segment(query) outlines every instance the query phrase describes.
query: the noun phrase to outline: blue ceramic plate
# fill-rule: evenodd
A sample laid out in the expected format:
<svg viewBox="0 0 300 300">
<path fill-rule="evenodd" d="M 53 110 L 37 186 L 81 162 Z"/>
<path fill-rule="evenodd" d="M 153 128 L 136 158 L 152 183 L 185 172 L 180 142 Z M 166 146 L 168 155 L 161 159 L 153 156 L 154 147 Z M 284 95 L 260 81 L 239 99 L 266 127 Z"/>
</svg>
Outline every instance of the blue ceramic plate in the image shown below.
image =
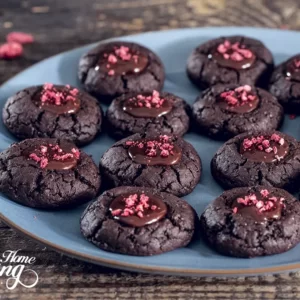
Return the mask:
<svg viewBox="0 0 300 300">
<path fill-rule="evenodd" d="M 86 205 L 71 210 L 55 212 L 50 212 L 33 209 L 19 205 L 0 195 L 0 217 L 7 223 L 31 238 L 67 255 L 98 264 L 116 268 L 145 272 L 165 273 L 183 275 L 209 275 L 213 276 L 224 275 L 243 275 L 280 272 L 290 270 L 300 269 L 300 245 L 286 253 L 272 256 L 249 259 L 241 259 L 222 256 L 206 246 L 202 241 L 195 242 L 186 247 L 164 254 L 151 257 L 138 257 L 109 253 L 99 249 L 85 240 L 80 233 L 79 221 L 80 216 Z M 164 89 L 180 96 L 192 104 L 199 92 L 187 79 L 185 71 L 186 60 L 191 51 L 198 45 L 210 39 L 225 35 L 240 34 L 256 38 L 264 42 L 272 51 L 277 64 L 300 51 L 300 33 L 289 31 L 247 28 L 205 28 L 201 29 L 184 29 L 161 32 L 152 32 L 123 38 L 121 39 L 141 43 L 154 51 L 161 57 L 166 69 L 166 79 Z M 80 87 L 77 77 L 77 67 L 80 56 L 95 45 L 90 45 L 60 54 L 37 64 L 16 76 L 4 84 L 0 89 L 1 110 L 6 99 L 15 92 L 28 86 L 50 82 L 58 84 L 69 84 Z M 200 215 L 207 205 L 223 191 L 215 182 L 210 173 L 209 163 L 212 157 L 221 144 L 208 138 L 191 133 L 186 135 L 185 139 L 193 144 L 202 159 L 203 165 L 203 172 L 201 181 L 193 192 L 185 198 L 196 210 Z M 114 141 L 105 135 L 101 136 L 83 150 L 92 155 L 97 164 L 105 150 L 109 148 Z M 300 133 L 299 126 L 299 119 L 291 120 L 286 115 L 282 131 L 299 138 Z M 6 130 L 0 121 L 0 145 L 1 151 L 7 148 L 11 143 L 17 141 Z"/>
</svg>

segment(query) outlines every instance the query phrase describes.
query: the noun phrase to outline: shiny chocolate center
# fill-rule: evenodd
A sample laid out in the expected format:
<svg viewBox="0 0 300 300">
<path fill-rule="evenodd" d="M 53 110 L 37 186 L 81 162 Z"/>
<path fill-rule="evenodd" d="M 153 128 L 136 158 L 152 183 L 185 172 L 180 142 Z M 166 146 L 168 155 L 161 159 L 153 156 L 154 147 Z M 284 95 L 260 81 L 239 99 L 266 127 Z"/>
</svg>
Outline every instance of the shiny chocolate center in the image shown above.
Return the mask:
<svg viewBox="0 0 300 300">
<path fill-rule="evenodd" d="M 135 141 L 127 141 L 125 145 L 129 146 L 128 151 L 129 155 L 133 161 L 140 164 L 151 165 L 173 165 L 179 162 L 182 156 L 182 152 L 180 148 L 173 142 L 171 137 L 165 136 L 160 136 L 154 139 L 142 139 Z"/>
<path fill-rule="evenodd" d="M 119 75 L 134 74 L 142 72 L 148 65 L 149 61 L 148 56 L 146 53 L 139 51 L 134 51 L 128 47 L 124 46 L 116 47 L 110 53 L 106 53 L 102 54 L 95 68 L 96 70 L 100 70 L 105 73 L 106 73 L 110 76 Z"/>
<path fill-rule="evenodd" d="M 244 69 L 250 68 L 256 60 L 256 56 L 251 50 L 247 49 L 245 45 L 241 45 L 239 42 L 233 43 L 225 39 L 224 43 L 218 45 L 212 52 L 208 57 L 213 60 L 217 62 L 221 66 L 239 70 Z"/>
<path fill-rule="evenodd" d="M 159 197 L 151 194 L 138 193 L 134 194 L 129 194 L 121 195 L 115 198 L 111 203 L 109 209 L 114 219 L 119 221 L 130 226 L 137 227 L 141 227 L 156 222 L 165 217 L 167 211 L 167 207 L 163 200 Z"/>
<path fill-rule="evenodd" d="M 235 113 L 241 114 L 250 112 L 256 109 L 259 103 L 259 97 L 253 92 L 251 87 L 247 85 L 236 88 L 237 89 L 226 91 L 217 96 L 217 102 L 216 102 L 219 107 L 227 111 L 229 111 Z"/>
<path fill-rule="evenodd" d="M 23 151 L 23 155 L 29 159 L 34 161 L 39 164 L 42 169 L 55 170 L 67 170 L 72 168 L 76 166 L 79 158 L 80 154 L 79 150 L 74 146 L 64 143 L 59 144 L 61 145 L 55 144 L 57 145 L 51 144 L 41 144 L 43 145 L 29 147 Z"/>
<path fill-rule="evenodd" d="M 134 97 L 126 99 L 123 103 L 123 110 L 129 114 L 135 117 L 156 118 L 164 115 L 168 113 L 172 110 L 172 104 L 170 100 L 162 98 L 157 90 L 152 92 L 154 93 L 150 94 L 138 95 Z"/>
<path fill-rule="evenodd" d="M 300 57 L 298 57 L 289 62 L 286 67 L 286 74 L 287 78 L 297 81 L 300 81 Z"/>
<path fill-rule="evenodd" d="M 259 136 L 251 137 L 244 139 L 240 146 L 240 153 L 243 157 L 256 162 L 264 162 L 268 163 L 282 160 L 287 154 L 289 150 L 288 142 L 278 135 L 276 133 L 271 136 Z"/>
<path fill-rule="evenodd" d="M 243 195 L 239 197 L 233 201 L 232 206 L 234 213 L 239 214 L 243 216 L 249 216 L 257 222 L 262 223 L 269 220 L 276 219 L 280 219 L 282 214 L 282 209 L 284 206 L 284 198 L 277 197 L 274 195 L 270 195 L 267 190 L 262 190 L 269 194 L 267 196 L 263 196 L 260 192 L 248 195 Z"/>
<path fill-rule="evenodd" d="M 34 95 L 32 99 L 33 103 L 41 109 L 53 113 L 57 115 L 64 114 L 73 114 L 77 112 L 80 108 L 80 100 L 78 96 L 79 91 L 75 88 L 71 88 L 69 85 L 63 86 L 55 86 L 52 84 L 45 84 L 41 90 Z"/>
</svg>

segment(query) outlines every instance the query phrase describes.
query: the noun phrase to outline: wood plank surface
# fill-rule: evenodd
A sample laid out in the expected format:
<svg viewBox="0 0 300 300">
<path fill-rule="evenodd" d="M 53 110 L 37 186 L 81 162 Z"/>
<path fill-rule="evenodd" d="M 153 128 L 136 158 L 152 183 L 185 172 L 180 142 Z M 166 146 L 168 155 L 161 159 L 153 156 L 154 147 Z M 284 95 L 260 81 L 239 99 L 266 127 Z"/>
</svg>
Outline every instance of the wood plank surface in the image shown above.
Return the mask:
<svg viewBox="0 0 300 300">
<path fill-rule="evenodd" d="M 212 26 L 246 26 L 267 27 L 300 30 L 300 0 L 294 0 L 136 0 L 64 0 L 0 0 L 0 43 L 5 41 L 5 35 L 12 31 L 24 31 L 34 34 L 36 42 L 25 47 L 24 57 L 10 61 L 0 61 L 0 84 L 27 67 L 49 56 L 89 43 L 111 37 L 146 31 L 185 27 Z M 39 284 L 30 290 L 19 286 L 13 290 L 8 290 L 5 286 L 5 278 L 0 276 L 0 299 L 158 299 L 205 299 L 209 300 L 224 299 L 300 299 L 300 273 L 250 277 L 228 278 L 195 278 L 140 274 L 118 271 L 97 266 L 66 257 L 37 244 L 29 239 L 21 236 L 3 223 L 0 223 L 0 254 L 7 250 L 21 249 L 20 254 L 37 257 L 37 261 L 32 268 L 39 274 Z"/>
</svg>

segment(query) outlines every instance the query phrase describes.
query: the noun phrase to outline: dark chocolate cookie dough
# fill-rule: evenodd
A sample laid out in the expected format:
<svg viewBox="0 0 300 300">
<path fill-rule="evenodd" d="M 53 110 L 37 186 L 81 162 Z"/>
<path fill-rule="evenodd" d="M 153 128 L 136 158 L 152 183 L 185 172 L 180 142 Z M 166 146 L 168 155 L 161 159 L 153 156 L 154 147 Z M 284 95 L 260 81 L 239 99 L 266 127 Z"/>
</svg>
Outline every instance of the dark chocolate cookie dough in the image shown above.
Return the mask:
<svg viewBox="0 0 300 300">
<path fill-rule="evenodd" d="M 96 196 L 100 186 L 100 177 L 98 169 L 90 156 L 80 150 L 72 143 L 67 141 L 56 139 L 45 139 L 38 138 L 34 139 L 28 139 L 21 142 L 13 144 L 6 150 L 0 153 L 0 191 L 13 200 L 27 206 L 38 208 L 51 209 L 67 208 L 84 203 L 92 199 Z"/>
<path fill-rule="evenodd" d="M 252 134 L 241 134 L 227 141 L 217 152 L 213 158 L 211 164 L 211 172 L 216 181 L 220 183 L 226 189 L 237 187 L 260 185 L 271 186 L 282 188 L 292 192 L 299 190 L 300 160 L 300 146 L 296 139 L 280 132 L 273 131 L 271 132 L 263 132 Z"/>
<path fill-rule="evenodd" d="M 300 202 L 284 190 L 267 186 L 236 188 L 225 192 L 207 207 L 200 219 L 201 223 L 201 232 L 208 243 L 217 251 L 226 255 L 238 257 L 252 257 L 269 255 L 281 253 L 287 251 L 297 245 L 300 240 Z"/>
<path fill-rule="evenodd" d="M 106 114 L 109 127 L 108 131 L 115 136 L 120 137 L 125 137 L 137 133 L 142 133 L 146 132 L 150 134 L 172 134 L 178 136 L 182 136 L 189 129 L 189 118 L 187 112 L 188 106 L 184 100 L 170 93 L 154 91 L 149 93 L 137 94 L 126 94 L 114 100 L 113 101 L 108 109 Z"/>
<path fill-rule="evenodd" d="M 201 162 L 197 153 L 191 144 L 178 137 L 162 135 L 158 136 L 154 136 L 142 134 L 135 134 L 114 144 L 111 148 L 106 151 L 102 157 L 100 163 L 100 169 L 101 173 L 105 178 L 105 182 L 110 186 L 142 186 L 155 188 L 163 192 L 171 193 L 177 196 L 183 196 L 189 194 L 195 187 L 199 181 L 201 172 Z"/>
<path fill-rule="evenodd" d="M 47 138 L 58 138 L 70 140 L 79 146 L 88 143 L 94 139 L 101 129 L 102 119 L 102 112 L 97 100 L 86 93 L 68 85 L 64 86 L 45 84 L 46 85 L 27 88 L 17 93 L 9 98 L 6 103 L 3 110 L 3 121 L 8 130 L 14 135 L 21 139 L 40 137 Z"/>
<path fill-rule="evenodd" d="M 216 85 L 206 90 L 195 102 L 192 109 L 195 122 L 195 130 L 217 139 L 227 139 L 244 132 L 263 131 L 269 131 L 278 129 L 282 122 L 283 118 L 283 110 L 276 98 L 266 91 L 249 85 L 239 86 L 234 83 L 229 85 Z"/>
<path fill-rule="evenodd" d="M 158 254 L 186 246 L 192 239 L 198 223 L 198 219 L 194 210 L 187 202 L 178 198 L 173 195 L 160 192 L 154 189 L 139 187 L 125 187 L 121 186 L 107 191 L 103 194 L 94 202 L 87 207 L 82 216 L 81 221 L 81 231 L 87 240 L 104 250 L 123 254 L 145 256 Z"/>
<path fill-rule="evenodd" d="M 267 86 L 270 75 L 273 70 L 273 58 L 271 52 L 258 40 L 242 36 L 229 36 L 215 39 L 198 46 L 192 53 L 188 59 L 187 66 L 187 73 L 190 79 L 193 83 L 201 88 L 206 88 L 216 84 L 228 84 L 232 83 L 240 85 L 245 84 L 263 86 Z"/>
<path fill-rule="evenodd" d="M 79 68 L 78 72 L 79 78 L 87 91 L 97 97 L 99 101 L 107 101 L 126 93 L 130 92 L 135 93 L 156 90 L 160 91 L 163 87 L 165 75 L 162 63 L 158 56 L 150 50 L 138 44 L 118 41 L 120 42 L 111 42 L 99 45 L 82 56 L 79 63 Z"/>
<path fill-rule="evenodd" d="M 289 59 L 278 66 L 273 73 L 270 82 L 270 87 L 269 89 L 272 94 L 277 97 L 279 101 L 284 107 L 287 112 L 292 113 L 300 114 L 300 54 L 298 54 Z"/>
</svg>

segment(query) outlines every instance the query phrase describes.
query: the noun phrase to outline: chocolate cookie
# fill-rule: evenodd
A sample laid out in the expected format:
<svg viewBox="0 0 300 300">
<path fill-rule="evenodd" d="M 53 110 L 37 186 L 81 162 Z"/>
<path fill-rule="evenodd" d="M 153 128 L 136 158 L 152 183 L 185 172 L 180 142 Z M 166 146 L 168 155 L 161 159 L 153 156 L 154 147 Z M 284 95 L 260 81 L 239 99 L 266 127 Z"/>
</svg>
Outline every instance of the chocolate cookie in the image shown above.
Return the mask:
<svg viewBox="0 0 300 300">
<path fill-rule="evenodd" d="M 17 93 L 9 98 L 6 103 L 3 110 L 3 121 L 8 130 L 18 138 L 23 139 L 37 137 L 54 138 L 58 138 L 70 140 L 79 146 L 88 143 L 94 139 L 101 129 L 102 119 L 102 112 L 97 100 L 86 93 L 68 85 L 64 86 L 49 84 L 27 88 Z"/>
<path fill-rule="evenodd" d="M 162 63 L 158 56 L 150 50 L 138 44 L 118 41 L 120 42 L 112 42 L 101 44 L 84 55 L 80 58 L 78 75 L 80 80 L 88 92 L 96 96 L 99 101 L 107 101 L 126 93 L 130 92 L 135 93 L 141 93 L 154 90 L 160 91 L 163 87 L 165 75 Z"/>
<path fill-rule="evenodd" d="M 216 84 L 235 84 L 240 85 L 245 84 L 263 86 L 267 85 L 270 75 L 273 70 L 273 58 L 271 53 L 259 40 L 241 36 L 230 36 L 226 37 L 221 37 L 207 42 L 197 47 L 192 53 L 188 59 L 187 66 L 187 73 L 190 79 L 193 83 L 201 88 L 206 88 Z"/>
<path fill-rule="evenodd" d="M 217 139 L 227 139 L 244 132 L 263 131 L 268 131 L 275 130 L 281 125 L 283 118 L 283 110 L 276 98 L 266 91 L 249 85 L 239 86 L 234 83 L 229 85 L 216 85 L 204 91 L 202 95 L 198 97 L 193 106 L 193 117 L 195 121 L 195 129 L 201 133 L 205 134 Z"/>
<path fill-rule="evenodd" d="M 52 209 L 67 208 L 84 203 L 92 199 L 96 196 L 100 186 L 100 175 L 97 167 L 91 158 L 85 153 L 79 150 L 72 142 L 57 139 L 37 138 L 35 139 L 28 139 L 21 142 L 13 144 L 6 150 L 0 153 L 0 191 L 11 199 L 24 205 L 37 208 Z"/>
<path fill-rule="evenodd" d="M 300 240 L 300 202 L 287 192 L 281 189 L 263 186 L 252 187 L 236 188 L 225 192 L 207 207 L 200 219 L 201 223 L 201 232 L 208 243 L 217 251 L 226 255 L 238 257 L 250 257 L 270 255 L 285 252 L 297 245 Z"/>
<path fill-rule="evenodd" d="M 107 111 L 107 119 L 109 126 L 109 132 L 118 137 L 125 137 L 137 133 L 142 133 L 146 132 L 150 134 L 172 134 L 177 136 L 181 136 L 186 133 L 189 127 L 189 118 L 187 112 L 188 106 L 184 100 L 174 95 L 169 93 L 153 91 L 152 93 L 134 94 L 126 94 L 114 100 L 113 101 Z"/>
<path fill-rule="evenodd" d="M 187 202 L 176 197 L 170 194 L 160 192 L 154 189 L 134 187 L 126 187 L 122 186 L 107 191 L 87 207 L 81 218 L 81 231 L 87 240 L 104 250 L 123 254 L 145 256 L 154 255 L 173 250 L 177 248 L 186 246 L 191 240 L 195 232 L 198 219 L 194 210 Z"/>
<path fill-rule="evenodd" d="M 114 144 L 110 149 L 105 152 L 100 161 L 100 168 L 101 174 L 105 177 L 105 181 L 108 186 L 140 186 L 156 188 L 159 191 L 171 193 L 177 196 L 183 196 L 189 194 L 195 187 L 199 181 L 201 172 L 201 162 L 197 153 L 191 144 L 178 137 L 164 135 L 156 136 L 141 134 L 135 134 Z"/>
<path fill-rule="evenodd" d="M 236 136 L 225 143 L 216 153 L 211 162 L 211 172 L 216 181 L 220 183 L 226 189 L 237 187 L 260 185 L 271 186 L 282 188 L 291 191 L 295 191 L 299 189 L 300 169 L 300 146 L 296 139 L 280 132 L 273 131 L 271 132 L 264 132 L 253 134 L 246 133 Z"/>
<path fill-rule="evenodd" d="M 292 113 L 300 114 L 300 54 L 298 54 L 289 59 L 278 66 L 273 73 L 270 81 L 270 85 L 269 89 L 271 93 L 277 97 L 279 101 L 284 107 L 287 112 Z"/>
</svg>

